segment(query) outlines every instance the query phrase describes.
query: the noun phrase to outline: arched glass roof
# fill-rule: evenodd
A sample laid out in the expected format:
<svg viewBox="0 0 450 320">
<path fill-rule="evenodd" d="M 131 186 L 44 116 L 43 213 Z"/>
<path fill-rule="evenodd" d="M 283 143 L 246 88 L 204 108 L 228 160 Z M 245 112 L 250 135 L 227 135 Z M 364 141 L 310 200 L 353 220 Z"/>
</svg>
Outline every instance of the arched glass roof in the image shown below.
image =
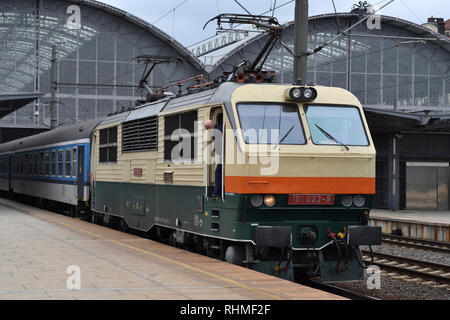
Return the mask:
<svg viewBox="0 0 450 320">
<path fill-rule="evenodd" d="M 1 0 L 0 8 L 0 92 L 41 92 L 45 96 L 36 102 L 0 120 L 0 126 L 46 127 L 49 123 L 50 77 L 52 46 L 56 44 L 58 52 L 58 117 L 60 125 L 82 121 L 93 118 L 128 107 L 141 97 L 140 92 L 132 87 L 138 85 L 145 65 L 135 63 L 132 59 L 139 55 L 160 55 L 180 58 L 180 62 L 158 65 L 149 79 L 149 85 L 159 86 L 203 72 L 203 65 L 190 52 L 175 40 L 157 28 L 142 20 L 114 7 L 90 0 Z"/>
<path fill-rule="evenodd" d="M 308 57 L 308 81 L 321 85 L 342 87 L 351 91 L 358 97 L 363 105 L 372 107 L 410 111 L 429 110 L 439 113 L 450 113 L 450 42 L 448 38 L 413 23 L 400 19 L 381 15 L 381 29 L 370 30 L 365 22 L 351 31 L 348 36 L 344 36 L 331 43 L 317 54 Z M 333 38 L 339 30 L 343 30 L 360 20 L 362 16 L 350 13 L 318 15 L 309 18 L 309 34 L 308 45 L 311 50 Z M 222 57 L 211 70 L 210 78 L 218 77 L 223 71 L 230 71 L 237 62 L 244 59 L 251 61 L 255 58 L 269 36 L 264 34 L 243 44 Z M 276 81 L 291 83 L 293 76 L 293 57 L 284 47 L 278 46 L 271 53 L 265 64 L 265 69 L 277 71 Z M 290 23 L 284 25 L 282 39 L 293 51 L 294 24 Z"/>
</svg>

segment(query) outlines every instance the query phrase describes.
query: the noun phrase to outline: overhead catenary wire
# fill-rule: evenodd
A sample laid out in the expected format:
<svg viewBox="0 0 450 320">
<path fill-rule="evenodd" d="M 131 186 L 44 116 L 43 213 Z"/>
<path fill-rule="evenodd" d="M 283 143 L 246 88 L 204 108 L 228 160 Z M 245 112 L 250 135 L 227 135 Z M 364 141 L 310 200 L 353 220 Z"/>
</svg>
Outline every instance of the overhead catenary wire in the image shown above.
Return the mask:
<svg viewBox="0 0 450 320">
<path fill-rule="evenodd" d="M 285 6 L 295 1 L 296 0 L 289 0 L 282 4 L 280 4 L 280 5 L 265 11 L 259 14 L 259 16 L 261 16 L 270 12 L 273 10 L 276 10 Z M 186 47 L 186 48 L 190 48 L 194 46 L 202 43 L 215 37 L 217 36 L 215 35 L 214 35 L 194 43 Z M 234 29 L 240 25 L 241 24 L 236 24 L 235 26 L 231 26 L 230 29 Z"/>
<path fill-rule="evenodd" d="M 111 79 L 105 81 L 100 84 L 94 84 L 97 86 L 105 85 L 114 81 L 137 70 L 141 68 L 143 68 L 142 65 L 137 64 L 136 67 L 115 77 Z M 68 97 L 60 98 L 57 100 L 60 101 L 70 99 L 75 97 L 82 93 L 93 89 L 91 88 L 87 88 L 79 91 L 79 92 L 72 95 Z"/>
<path fill-rule="evenodd" d="M 183 0 L 183 1 L 173 8 L 158 19 L 151 24 L 155 24 L 164 18 L 172 12 L 173 12 L 182 5 L 188 1 L 189 0 Z"/>
<path fill-rule="evenodd" d="M 247 14 L 252 15 L 252 13 L 245 8 L 238 0 L 234 0 L 234 2 L 238 4 L 244 11 L 246 11 Z"/>
<path fill-rule="evenodd" d="M 400 0 L 400 2 L 415 16 L 418 20 L 420 25 L 421 23 L 422 25 L 423 21 L 413 10 L 409 8 L 403 0 Z"/>
<path fill-rule="evenodd" d="M 340 32 L 342 28 L 340 22 L 338 14 L 336 8 L 334 0 L 330 0 L 332 1 L 332 3 L 336 17 L 336 19 L 338 27 L 338 31 Z"/>
</svg>

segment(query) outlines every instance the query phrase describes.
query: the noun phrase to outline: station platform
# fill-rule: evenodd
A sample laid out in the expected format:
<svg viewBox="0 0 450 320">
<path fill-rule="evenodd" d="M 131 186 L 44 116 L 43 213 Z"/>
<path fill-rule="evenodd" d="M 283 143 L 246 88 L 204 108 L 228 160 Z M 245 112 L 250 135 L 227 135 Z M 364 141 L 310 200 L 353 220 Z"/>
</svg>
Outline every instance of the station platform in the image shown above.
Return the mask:
<svg viewBox="0 0 450 320">
<path fill-rule="evenodd" d="M 377 209 L 372 209 L 370 213 L 370 218 L 369 225 L 382 227 L 384 233 L 390 234 L 394 229 L 402 229 L 402 235 L 405 236 L 418 238 L 437 241 L 450 242 L 450 211 L 434 210 L 400 210 L 396 211 Z"/>
<path fill-rule="evenodd" d="M 69 299 L 94 300 L 150 299 L 163 300 L 307 300 L 345 300 L 345 298 L 214 259 L 122 232 L 0 198 L 0 299 L 54 300 Z M 73 273 L 67 273 L 69 266 L 78 266 L 80 273 L 80 289 L 69 290 L 66 283 L 73 284 Z"/>
</svg>

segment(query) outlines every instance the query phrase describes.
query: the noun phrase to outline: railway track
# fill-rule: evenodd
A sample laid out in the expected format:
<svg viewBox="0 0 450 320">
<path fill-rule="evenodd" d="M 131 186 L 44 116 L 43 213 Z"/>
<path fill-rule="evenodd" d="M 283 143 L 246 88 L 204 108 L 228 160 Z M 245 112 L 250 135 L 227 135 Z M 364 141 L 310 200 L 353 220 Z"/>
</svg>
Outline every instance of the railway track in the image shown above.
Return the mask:
<svg viewBox="0 0 450 320">
<path fill-rule="evenodd" d="M 383 300 L 378 298 L 366 295 L 356 292 L 335 286 L 318 281 L 310 279 L 305 279 L 298 283 L 307 286 L 320 290 L 337 295 L 353 300 Z"/>
<path fill-rule="evenodd" d="M 383 271 L 390 272 L 388 275 L 406 280 L 426 282 L 440 286 L 450 288 L 450 266 L 419 260 L 397 256 L 381 253 L 374 252 L 374 265 L 378 265 Z M 363 250 L 363 257 L 366 262 L 370 262 L 370 253 Z"/>
<path fill-rule="evenodd" d="M 414 238 L 400 236 L 390 235 L 386 234 L 382 236 L 383 243 L 412 248 L 438 252 L 450 254 L 450 243 L 437 241 Z"/>
</svg>

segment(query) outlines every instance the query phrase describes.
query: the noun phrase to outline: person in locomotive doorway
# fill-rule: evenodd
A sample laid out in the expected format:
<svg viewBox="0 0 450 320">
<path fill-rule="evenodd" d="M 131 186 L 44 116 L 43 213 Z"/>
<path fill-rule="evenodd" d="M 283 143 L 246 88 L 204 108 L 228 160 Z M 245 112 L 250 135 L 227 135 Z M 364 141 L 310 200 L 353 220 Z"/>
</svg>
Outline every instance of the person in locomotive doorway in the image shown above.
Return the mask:
<svg viewBox="0 0 450 320">
<path fill-rule="evenodd" d="M 222 125 L 221 121 L 217 124 L 212 120 L 205 120 L 204 125 L 205 129 L 210 130 L 214 130 L 214 152 L 218 155 L 219 159 L 215 170 L 214 187 L 214 192 L 213 190 L 212 198 L 216 199 L 222 197 Z"/>
</svg>

